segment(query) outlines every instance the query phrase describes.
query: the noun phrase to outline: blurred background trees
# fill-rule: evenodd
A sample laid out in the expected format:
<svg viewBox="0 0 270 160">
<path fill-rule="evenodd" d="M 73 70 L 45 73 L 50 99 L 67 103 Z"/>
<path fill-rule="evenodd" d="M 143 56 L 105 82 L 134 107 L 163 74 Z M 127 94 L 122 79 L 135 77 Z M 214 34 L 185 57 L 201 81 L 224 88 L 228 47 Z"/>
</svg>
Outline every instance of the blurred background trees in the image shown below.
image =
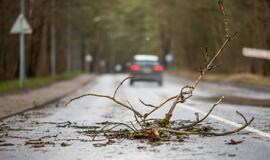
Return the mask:
<svg viewBox="0 0 270 160">
<path fill-rule="evenodd" d="M 173 67 L 177 69 L 186 69 L 194 71 L 198 71 L 203 62 L 201 50 L 207 47 L 211 55 L 222 41 L 224 38 L 224 29 L 221 15 L 217 6 L 217 0 L 206 0 L 202 1 L 194 0 L 55 0 L 55 4 L 51 5 L 53 0 L 26 0 L 26 16 L 33 29 L 33 33 L 26 36 L 26 76 L 31 77 L 50 75 L 51 67 L 50 63 L 51 59 L 52 22 L 55 21 L 56 63 L 56 73 L 86 70 L 90 65 L 90 70 L 96 72 L 113 72 L 115 64 L 120 64 L 125 67 L 132 58 L 133 54 L 158 54 L 162 59 L 169 53 L 173 53 L 174 57 Z M 218 63 L 223 66 L 217 71 L 228 73 L 249 72 L 264 75 L 270 75 L 270 61 L 261 59 L 248 58 L 241 56 L 243 46 L 249 47 L 266 49 L 270 49 L 270 2 L 266 0 L 254 1 L 256 0 L 226 0 L 225 2 L 231 26 L 231 32 L 239 32 L 238 36 L 226 50 L 226 52 Z M 18 74 L 18 62 L 19 58 L 18 51 L 18 36 L 9 33 L 11 27 L 19 14 L 19 0 L 0 0 L 0 80 L 4 80 L 15 79 Z M 91 54 L 93 59 L 92 63 L 86 65 L 85 58 L 86 54 Z"/>
</svg>

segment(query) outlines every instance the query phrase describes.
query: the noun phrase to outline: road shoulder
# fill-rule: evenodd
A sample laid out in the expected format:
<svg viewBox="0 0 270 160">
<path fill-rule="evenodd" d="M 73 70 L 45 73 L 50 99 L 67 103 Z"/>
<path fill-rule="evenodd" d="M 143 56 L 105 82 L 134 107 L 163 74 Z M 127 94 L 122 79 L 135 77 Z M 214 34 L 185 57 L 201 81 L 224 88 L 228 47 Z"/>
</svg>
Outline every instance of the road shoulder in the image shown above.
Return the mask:
<svg viewBox="0 0 270 160">
<path fill-rule="evenodd" d="M 206 80 L 204 79 L 197 88 L 197 96 L 194 98 L 201 101 L 205 101 L 215 103 L 221 96 L 225 96 L 223 103 L 240 106 L 245 106 L 264 107 L 269 108 L 270 106 L 270 89 L 266 87 L 263 88 L 251 85 L 245 84 L 240 84 L 231 82 L 213 81 Z M 168 77 L 169 77 L 174 81 L 180 81 L 184 84 L 188 84 L 192 83 L 195 78 L 187 76 L 170 73 L 168 73 Z M 205 90 L 211 91 L 209 92 L 205 92 Z"/>
<path fill-rule="evenodd" d="M 254 90 L 256 90 L 270 92 L 270 77 L 265 77 L 253 74 L 246 73 L 232 74 L 215 74 L 211 73 L 206 75 L 205 76 L 203 79 L 204 82 L 207 82 L 219 84 L 224 84 L 234 86 L 236 87 L 247 88 Z M 172 70 L 174 71 L 170 71 L 169 74 L 185 78 L 191 80 L 195 79 L 198 75 L 200 73 L 182 70 L 178 71 Z"/>
<path fill-rule="evenodd" d="M 94 75 L 90 75 L 84 74 L 72 79 L 56 82 L 48 86 L 36 89 L 30 90 L 26 92 L 22 93 L 9 94 L 1 95 L 0 98 L 0 119 L 2 119 L 18 113 L 44 105 L 54 101 L 76 90 L 86 84 L 94 78 Z"/>
</svg>

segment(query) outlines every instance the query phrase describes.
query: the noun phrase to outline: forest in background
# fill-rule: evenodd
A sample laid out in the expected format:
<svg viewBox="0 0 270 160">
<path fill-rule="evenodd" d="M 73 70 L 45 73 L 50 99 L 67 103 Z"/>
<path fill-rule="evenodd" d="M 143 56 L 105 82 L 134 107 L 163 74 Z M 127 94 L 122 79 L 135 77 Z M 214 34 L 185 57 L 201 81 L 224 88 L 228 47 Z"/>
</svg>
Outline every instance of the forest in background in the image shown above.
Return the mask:
<svg viewBox="0 0 270 160">
<path fill-rule="evenodd" d="M 174 56 L 173 68 L 198 71 L 203 64 L 202 50 L 207 46 L 210 56 L 225 38 L 223 18 L 219 11 L 217 0 L 206 0 L 202 1 L 194 0 L 53 0 L 36 0 L 25 0 L 26 16 L 33 30 L 32 34 L 26 36 L 26 77 L 37 77 L 50 75 L 51 70 L 50 65 L 51 57 L 52 21 L 55 25 L 56 55 L 56 73 L 86 70 L 85 55 L 90 53 L 93 57 L 93 61 L 90 65 L 91 72 L 113 72 L 115 64 L 120 64 L 124 66 L 131 60 L 134 54 L 156 54 L 162 57 L 171 52 Z M 234 39 L 221 58 L 216 62 L 223 67 L 218 67 L 217 71 L 224 73 L 236 73 L 245 72 L 258 74 L 266 76 L 270 76 L 270 60 L 242 57 L 242 47 L 270 49 L 270 2 L 266 0 L 225 0 L 225 4 L 229 19 L 231 33 L 238 32 L 238 36 Z M 18 78 L 19 64 L 19 40 L 18 35 L 11 35 L 10 30 L 20 12 L 19 0 L 0 0 L 0 81 Z"/>
</svg>

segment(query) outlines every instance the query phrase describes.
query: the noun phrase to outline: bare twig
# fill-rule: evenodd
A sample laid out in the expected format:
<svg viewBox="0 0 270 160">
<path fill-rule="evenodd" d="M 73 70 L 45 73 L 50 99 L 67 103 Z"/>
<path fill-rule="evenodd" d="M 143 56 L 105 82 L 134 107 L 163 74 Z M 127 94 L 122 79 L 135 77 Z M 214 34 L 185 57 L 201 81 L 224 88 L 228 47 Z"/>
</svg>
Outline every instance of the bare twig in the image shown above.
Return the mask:
<svg viewBox="0 0 270 160">
<path fill-rule="evenodd" d="M 224 24 L 224 26 L 227 39 L 228 38 L 230 34 L 229 33 L 229 25 L 228 27 L 229 24 L 227 16 L 225 10 L 224 5 L 222 0 L 219 0 L 218 5 L 219 3 L 220 10 L 222 14 L 224 19 L 223 18 Z"/>
<path fill-rule="evenodd" d="M 159 107 L 153 106 L 155 105 L 145 103 L 143 100 L 139 99 L 140 102 L 145 106 L 157 109 Z"/>
<path fill-rule="evenodd" d="M 140 126 L 142 130 L 143 126 L 138 119 L 136 114 L 134 112 L 134 117 L 137 123 L 140 125 Z M 132 105 L 128 100 L 127 102 L 132 109 L 134 109 Z M 143 123 L 142 117 L 141 120 Z"/>
<path fill-rule="evenodd" d="M 201 80 L 202 80 L 204 76 L 209 70 L 213 69 L 212 65 L 213 63 L 222 52 L 226 46 L 227 46 L 231 39 L 230 35 L 229 34 L 228 23 L 222 0 L 220 0 L 219 3 L 220 8 L 224 18 L 224 24 L 226 32 L 226 38 L 225 40 L 214 56 L 209 61 L 205 67 L 200 73 L 198 77 L 193 84 L 192 86 L 191 84 L 190 90 L 191 94 L 198 85 Z M 183 94 L 181 91 L 177 96 L 172 105 L 169 111 L 165 116 L 164 121 L 166 123 L 168 123 L 170 119 L 175 108 L 179 101 L 182 102 L 180 101 L 184 99 L 180 99 L 183 98 Z"/>
<path fill-rule="evenodd" d="M 196 121 L 199 121 L 200 119 L 199 115 L 196 111 L 196 113 L 194 113 L 196 117 Z"/>
<path fill-rule="evenodd" d="M 120 82 L 115 91 L 112 98 L 115 99 L 115 97 L 119 89 L 123 84 L 123 83 L 129 79 L 133 78 L 135 77 L 129 76 L 131 77 L 127 77 Z"/>
<path fill-rule="evenodd" d="M 221 97 L 212 107 L 208 112 L 203 118 L 199 120 L 199 119 L 193 123 L 188 125 L 183 126 L 175 128 L 173 129 L 178 130 L 183 129 L 190 128 L 197 125 L 198 124 L 202 122 L 209 116 L 216 106 L 217 106 L 221 103 L 224 98 L 225 97 Z"/>
<path fill-rule="evenodd" d="M 160 128 L 161 131 L 166 131 L 167 132 L 176 134 L 181 135 L 187 135 L 191 134 L 191 132 L 185 131 L 181 131 L 173 129 L 167 128 Z"/>
<path fill-rule="evenodd" d="M 109 123 L 105 125 L 101 128 L 101 129 L 97 131 L 95 135 L 93 136 L 92 141 L 94 141 L 97 136 L 101 133 L 102 133 L 103 130 L 113 124 Z"/>
<path fill-rule="evenodd" d="M 131 126 L 137 131 L 138 131 L 138 130 L 133 123 L 133 122 L 130 121 Z"/>
<path fill-rule="evenodd" d="M 213 132 L 206 133 L 202 133 L 203 135 L 216 136 L 223 136 L 232 134 L 237 133 L 244 129 L 252 123 L 255 118 L 253 116 L 248 122 L 244 115 L 237 111 L 236 113 L 242 117 L 244 119 L 245 123 L 243 126 L 231 131 L 220 133 L 211 133 Z"/>
<path fill-rule="evenodd" d="M 85 94 L 74 98 L 69 101 L 66 105 L 68 105 L 73 101 L 84 97 L 91 96 L 97 97 L 106 98 L 111 100 L 120 106 L 125 108 L 135 113 L 137 116 L 142 117 L 142 116 L 139 112 L 125 104 L 118 100 L 112 97 L 105 95 L 90 93 L 86 94 Z"/>
</svg>

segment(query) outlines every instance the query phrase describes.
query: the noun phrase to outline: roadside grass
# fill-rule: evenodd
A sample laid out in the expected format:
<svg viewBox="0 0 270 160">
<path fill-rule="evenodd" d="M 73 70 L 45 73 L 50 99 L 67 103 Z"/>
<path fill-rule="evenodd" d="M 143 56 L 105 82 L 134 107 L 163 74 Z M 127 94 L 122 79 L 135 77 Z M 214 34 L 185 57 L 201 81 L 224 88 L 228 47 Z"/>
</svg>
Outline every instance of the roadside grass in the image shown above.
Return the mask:
<svg viewBox="0 0 270 160">
<path fill-rule="evenodd" d="M 32 89 L 41 87 L 52 84 L 54 82 L 55 82 L 72 78 L 77 76 L 81 74 L 81 72 L 74 72 L 70 73 L 64 73 L 57 75 L 54 77 L 49 76 L 45 77 L 26 78 L 24 82 L 24 90 Z M 21 90 L 20 89 L 19 80 L 17 79 L 18 80 L 13 80 L 0 82 L 0 94 L 17 92 Z"/>
<path fill-rule="evenodd" d="M 263 88 L 266 87 L 270 87 L 270 78 L 269 76 L 267 77 L 259 75 L 248 73 L 243 73 L 225 74 L 220 74 L 210 73 L 204 77 L 205 80 L 215 82 L 227 82 L 234 83 L 240 85 L 246 85 Z M 171 73 L 189 78 L 194 78 L 199 74 L 194 72 L 183 70 L 172 70 Z"/>
</svg>

